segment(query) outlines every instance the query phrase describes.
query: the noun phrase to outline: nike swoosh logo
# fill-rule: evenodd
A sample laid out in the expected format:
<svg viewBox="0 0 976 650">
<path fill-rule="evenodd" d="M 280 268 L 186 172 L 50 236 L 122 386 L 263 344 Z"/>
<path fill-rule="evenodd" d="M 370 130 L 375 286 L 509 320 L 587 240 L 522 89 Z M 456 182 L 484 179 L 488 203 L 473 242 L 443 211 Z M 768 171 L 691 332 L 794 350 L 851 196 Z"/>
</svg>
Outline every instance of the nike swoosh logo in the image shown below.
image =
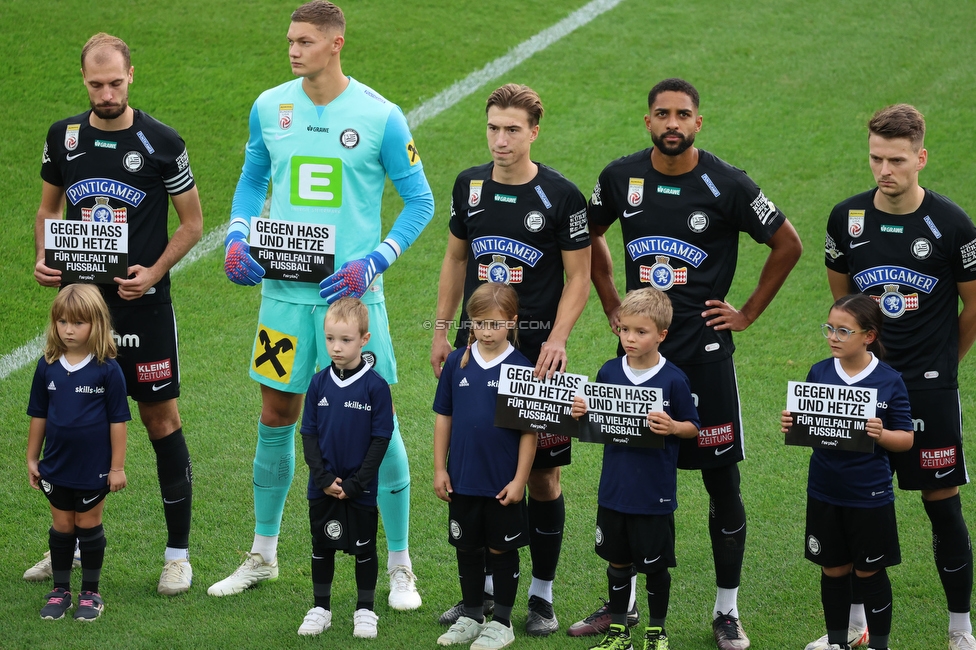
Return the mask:
<svg viewBox="0 0 976 650">
<path fill-rule="evenodd" d="M 571 447 L 567 446 L 563 448 L 558 450 L 551 450 L 550 452 L 550 456 L 554 457 L 569 450 L 570 448 Z"/>
<path fill-rule="evenodd" d="M 660 555 L 655 558 L 651 560 L 649 560 L 645 557 L 643 561 L 644 564 L 647 565 L 653 564 L 661 558 L 661 556 Z"/>
<path fill-rule="evenodd" d="M 371 539 L 369 539 L 364 542 L 362 542 L 359 540 L 356 541 L 356 546 L 359 547 L 364 546 L 370 543 Z"/>
<path fill-rule="evenodd" d="M 876 609 L 872 608 L 871 612 L 877 614 L 882 612 L 889 608 L 891 604 L 890 603 L 885 606 L 879 609 Z"/>
<path fill-rule="evenodd" d="M 467 215 L 469 218 L 480 213 L 485 211 L 485 209 L 480 209 L 478 210 L 468 210 Z"/>
<path fill-rule="evenodd" d="M 955 569 L 950 569 L 946 567 L 943 568 L 943 571 L 949 573 L 957 572 L 963 569 L 967 566 L 968 566 L 968 563 L 966 563 Z"/>
<path fill-rule="evenodd" d="M 521 535 L 521 533 L 519 533 L 511 537 L 507 535 L 504 536 L 504 540 L 507 542 L 513 541 Z"/>
<path fill-rule="evenodd" d="M 872 563 L 876 562 L 880 560 L 885 556 L 883 555 L 873 558 L 867 557 L 865 560 L 866 563 Z"/>
<path fill-rule="evenodd" d="M 155 384 L 153 384 L 152 389 L 155 392 L 160 390 L 171 384 L 173 382 L 168 382 L 166 383 L 158 386 Z"/>
<path fill-rule="evenodd" d="M 535 531 L 536 533 L 544 535 L 558 535 L 562 534 L 563 530 L 555 531 L 543 531 L 536 527 Z"/>
<path fill-rule="evenodd" d="M 91 498 L 83 498 L 82 501 L 84 505 L 91 503 L 99 498 L 100 494 L 96 496 Z"/>
<path fill-rule="evenodd" d="M 614 591 L 620 591 L 626 588 L 629 588 L 629 584 L 625 585 L 616 585 L 612 587 L 613 592 Z"/>
<path fill-rule="evenodd" d="M 864 245 L 870 243 L 871 239 L 866 241 L 861 242 L 857 243 L 852 242 L 854 241 L 849 242 L 849 248 L 853 250 L 854 249 L 856 248 Z"/>
<path fill-rule="evenodd" d="M 717 449 L 715 451 L 715 455 L 718 456 L 723 454 L 729 451 L 734 448 L 734 445 L 731 446 L 721 450 Z"/>
<path fill-rule="evenodd" d="M 643 212 L 643 210 L 638 210 L 631 212 L 630 212 L 626 210 L 622 213 L 623 218 L 628 218 L 632 216 L 634 216 Z"/>
<path fill-rule="evenodd" d="M 745 525 L 745 521 L 740 527 L 732 531 L 727 531 L 727 530 L 723 528 L 721 529 L 721 533 L 727 535 L 732 535 L 744 529 Z"/>
<path fill-rule="evenodd" d="M 955 471 L 955 468 L 949 470 L 944 472 L 938 470 L 935 474 L 935 478 L 939 479 L 943 478 L 948 475 L 954 471 Z"/>
<path fill-rule="evenodd" d="M 408 487 L 409 487 L 409 483 L 408 485 L 396 490 L 391 490 L 391 494 L 397 494 L 403 491 Z"/>
<path fill-rule="evenodd" d="M 280 140 L 289 136 L 292 133 L 286 133 L 282 134 L 275 134 L 274 138 L 276 139 L 274 140 Z"/>
<path fill-rule="evenodd" d="M 169 500 L 165 498 L 163 500 L 164 504 L 174 504 L 179 503 L 186 499 L 186 497 L 185 497 L 175 500 Z"/>
<path fill-rule="evenodd" d="M 86 154 L 88 152 L 80 152 L 76 154 L 70 154 L 66 155 L 66 159 L 67 161 L 71 161 L 77 158 Z"/>
</svg>

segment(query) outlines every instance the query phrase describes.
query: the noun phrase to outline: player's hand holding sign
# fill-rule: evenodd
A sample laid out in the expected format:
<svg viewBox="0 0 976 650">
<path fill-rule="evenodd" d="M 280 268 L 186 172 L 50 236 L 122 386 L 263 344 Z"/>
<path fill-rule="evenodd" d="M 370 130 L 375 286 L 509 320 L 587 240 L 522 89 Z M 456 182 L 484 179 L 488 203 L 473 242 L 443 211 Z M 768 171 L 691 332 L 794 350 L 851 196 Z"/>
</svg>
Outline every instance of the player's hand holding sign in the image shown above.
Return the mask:
<svg viewBox="0 0 976 650">
<path fill-rule="evenodd" d="M 330 304 L 343 297 L 351 297 L 358 298 L 362 297 L 377 275 L 381 274 L 389 267 L 389 263 L 384 256 L 377 251 L 373 251 L 364 258 L 347 262 L 341 266 L 338 270 L 320 283 L 320 296 Z"/>
<path fill-rule="evenodd" d="M 265 272 L 258 262 L 250 256 L 250 247 L 246 240 L 246 234 L 238 230 L 230 231 L 225 240 L 225 262 L 224 267 L 226 276 L 234 283 L 245 286 L 252 286 L 261 282 Z"/>
</svg>

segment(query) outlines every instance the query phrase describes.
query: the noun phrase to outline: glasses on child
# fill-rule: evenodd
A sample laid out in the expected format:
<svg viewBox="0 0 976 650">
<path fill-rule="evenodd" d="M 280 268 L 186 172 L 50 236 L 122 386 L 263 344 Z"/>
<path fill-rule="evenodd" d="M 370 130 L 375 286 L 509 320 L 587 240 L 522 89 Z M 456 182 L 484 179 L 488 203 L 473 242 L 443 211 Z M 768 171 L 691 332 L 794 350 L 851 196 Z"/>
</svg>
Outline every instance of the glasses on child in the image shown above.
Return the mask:
<svg viewBox="0 0 976 650">
<path fill-rule="evenodd" d="M 826 323 L 821 326 L 821 331 L 824 337 L 828 339 L 833 335 L 838 341 L 843 342 L 847 341 L 853 333 L 863 333 L 869 330 L 853 330 L 842 327 L 836 328 Z"/>
</svg>

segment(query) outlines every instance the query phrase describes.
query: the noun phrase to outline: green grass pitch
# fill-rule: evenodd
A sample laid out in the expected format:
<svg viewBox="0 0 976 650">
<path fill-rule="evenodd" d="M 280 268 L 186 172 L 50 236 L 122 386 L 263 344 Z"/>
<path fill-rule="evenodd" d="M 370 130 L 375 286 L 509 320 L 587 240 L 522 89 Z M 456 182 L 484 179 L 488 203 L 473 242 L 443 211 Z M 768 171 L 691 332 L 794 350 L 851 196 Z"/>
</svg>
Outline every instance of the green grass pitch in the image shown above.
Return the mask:
<svg viewBox="0 0 976 650">
<path fill-rule="evenodd" d="M 109 498 L 105 516 L 108 546 L 102 584 L 107 612 L 94 625 L 41 621 L 37 614 L 47 587 L 23 582 L 20 574 L 45 551 L 50 518 L 45 499 L 27 486 L 24 456 L 31 363 L 0 380 L 0 495 L 0 648 L 435 647 L 437 615 L 458 598 L 455 559 L 446 537 L 446 508 L 432 492 L 430 332 L 422 324 L 433 315 L 453 178 L 463 168 L 486 161 L 483 103 L 490 90 L 507 81 L 526 83 L 539 91 L 547 110 L 533 157 L 560 170 L 588 194 L 605 163 L 649 144 L 641 122 L 649 86 L 667 76 L 683 76 L 699 87 L 705 123 L 696 143 L 749 172 L 798 229 L 806 251 L 776 300 L 754 327 L 735 337 L 748 458 L 741 466 L 749 532 L 739 605 L 753 648 L 799 647 L 823 633 L 817 569 L 802 558 L 806 451 L 783 446 L 777 423 L 788 380 L 803 379 L 810 364 L 828 355 L 818 331 L 830 302 L 821 255 L 825 219 L 834 203 L 870 187 L 865 123 L 875 109 L 900 101 L 916 104 L 927 117 L 929 161 L 921 182 L 976 214 L 974 146 L 973 6 L 964 2 L 860 3 L 819 0 L 665 3 L 626 0 L 413 130 L 437 203 L 436 217 L 412 249 L 387 272 L 388 305 L 401 373 L 394 394 L 413 471 L 411 551 L 425 605 L 415 613 L 388 609 L 384 577 L 378 587 L 379 640 L 370 642 L 351 638 L 354 581 L 350 561 L 338 561 L 333 629 L 315 640 L 295 635 L 312 595 L 302 461 L 285 512 L 280 549 L 281 578 L 233 598 L 209 598 L 205 588 L 234 570 L 252 537 L 251 471 L 260 393 L 245 373 L 260 292 L 228 283 L 217 250 L 179 272 L 173 286 L 181 337 L 183 394 L 180 405 L 195 470 L 194 528 L 190 544 L 196 584 L 188 595 L 170 599 L 155 594 L 165 538 L 152 453 L 140 423 L 130 425 L 127 490 Z M 79 48 L 95 31 L 106 30 L 129 41 L 136 69 L 130 103 L 178 129 L 187 142 L 204 209 L 207 232 L 225 223 L 242 162 L 249 106 L 260 91 L 290 79 L 285 38 L 289 16 L 299 0 L 105 3 L 7 0 L 0 5 L 0 206 L 0 355 L 6 355 L 41 333 L 53 294 L 33 281 L 33 222 L 40 195 L 39 159 L 48 125 L 87 107 L 79 70 Z M 343 69 L 409 111 L 584 5 L 585 0 L 473 3 L 447 1 L 345 0 L 349 25 Z M 932 562 L 929 526 L 916 494 L 897 492 L 903 563 L 890 571 L 895 593 L 892 648 L 909 650 L 946 647 L 945 601 Z M 567 504 L 567 533 L 554 595 L 562 629 L 592 610 L 606 593 L 605 567 L 591 549 L 601 449 L 577 443 L 563 481 Z M 674 649 L 712 649 L 709 613 L 715 593 L 706 523 L 707 499 L 697 474 L 679 475 L 678 554 L 667 626 Z M 570 342 L 570 370 L 591 375 L 616 350 L 594 292 Z M 744 238 L 730 301 L 740 306 L 752 289 L 767 250 Z M 592 643 L 560 633 L 547 639 L 517 638 L 517 647 L 583 649 Z M 973 359 L 964 361 L 960 377 L 965 418 L 976 415 Z M 524 626 L 529 557 L 525 552 L 515 626 Z M 389 225 L 400 207 L 390 187 L 383 217 Z M 961 490 L 969 522 L 976 523 L 972 487 Z M 609 241 L 620 267 L 619 228 L 612 229 Z"/>
</svg>

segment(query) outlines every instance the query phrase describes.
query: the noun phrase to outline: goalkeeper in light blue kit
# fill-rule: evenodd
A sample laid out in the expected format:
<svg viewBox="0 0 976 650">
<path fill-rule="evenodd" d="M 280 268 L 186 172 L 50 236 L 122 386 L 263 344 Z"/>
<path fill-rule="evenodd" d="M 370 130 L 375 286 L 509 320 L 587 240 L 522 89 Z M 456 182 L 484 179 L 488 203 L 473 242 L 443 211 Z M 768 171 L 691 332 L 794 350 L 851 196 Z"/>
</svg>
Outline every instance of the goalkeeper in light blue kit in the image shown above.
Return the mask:
<svg viewBox="0 0 976 650">
<path fill-rule="evenodd" d="M 250 554 L 233 574 L 209 588 L 210 596 L 237 594 L 259 582 L 278 578 L 276 548 L 285 499 L 294 474 L 294 434 L 305 394 L 316 368 L 329 366 L 322 329 L 328 305 L 343 296 L 359 297 L 368 307 L 371 338 L 362 353 L 389 384 L 396 383 L 396 366 L 384 300 L 382 273 L 410 246 L 433 216 L 433 197 L 405 118 L 399 108 L 366 86 L 342 73 L 339 56 L 344 43 L 345 20 L 341 10 L 330 2 L 318 0 L 301 5 L 292 15 L 287 37 L 292 70 L 298 78 L 262 93 L 252 106 L 244 166 L 234 197 L 226 243 L 225 271 L 230 281 L 247 286 L 261 282 L 265 272 L 251 255 L 248 243 L 251 216 L 260 216 L 271 180 L 270 219 L 334 226 L 335 272 L 318 284 L 268 279 L 262 283 L 262 300 L 249 375 L 261 384 L 262 406 L 254 464 L 255 536 Z M 379 471 L 378 505 L 388 540 L 389 605 L 396 609 L 416 609 L 421 605 L 408 550 L 409 510 L 409 466 L 396 418 L 393 436 Z M 387 237 L 381 241 L 381 200 L 387 175 L 405 204 Z"/>
</svg>

